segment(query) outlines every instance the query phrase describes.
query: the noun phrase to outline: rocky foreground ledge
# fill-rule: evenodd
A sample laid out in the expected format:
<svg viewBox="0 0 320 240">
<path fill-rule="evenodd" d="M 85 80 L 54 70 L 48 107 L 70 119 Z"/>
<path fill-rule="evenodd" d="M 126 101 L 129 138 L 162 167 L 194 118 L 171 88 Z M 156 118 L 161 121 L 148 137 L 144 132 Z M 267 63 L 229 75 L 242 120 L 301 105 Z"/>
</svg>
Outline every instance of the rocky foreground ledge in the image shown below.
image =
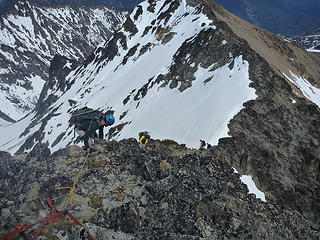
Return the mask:
<svg viewBox="0 0 320 240">
<path fill-rule="evenodd" d="M 320 239 L 320 233 L 311 229 L 306 220 L 296 211 L 261 201 L 251 194 L 230 165 L 220 159 L 219 154 L 215 148 L 208 150 L 194 150 L 170 141 L 151 140 L 149 146 L 139 145 L 134 138 L 118 142 L 114 141 L 109 142 L 101 141 L 96 144 L 97 151 L 89 155 L 87 164 L 77 182 L 73 203 L 69 212 L 84 224 L 91 234 L 97 239 L 220 239 Z M 51 215 L 52 211 L 45 198 L 50 197 L 58 211 L 63 211 L 68 197 L 68 190 L 56 190 L 60 187 L 72 186 L 75 177 L 86 157 L 86 152 L 77 146 L 71 146 L 51 154 L 49 149 L 39 144 L 31 153 L 13 156 L 5 152 L 0 152 L 0 206 L 1 210 L 0 235 L 9 232 L 22 222 L 26 225 L 34 223 Z M 38 239 L 91 239 L 84 230 L 67 216 L 62 216 L 53 223 L 45 223 Z M 30 229 L 13 239 L 31 239 L 36 233 L 36 226 L 32 232 Z"/>
</svg>

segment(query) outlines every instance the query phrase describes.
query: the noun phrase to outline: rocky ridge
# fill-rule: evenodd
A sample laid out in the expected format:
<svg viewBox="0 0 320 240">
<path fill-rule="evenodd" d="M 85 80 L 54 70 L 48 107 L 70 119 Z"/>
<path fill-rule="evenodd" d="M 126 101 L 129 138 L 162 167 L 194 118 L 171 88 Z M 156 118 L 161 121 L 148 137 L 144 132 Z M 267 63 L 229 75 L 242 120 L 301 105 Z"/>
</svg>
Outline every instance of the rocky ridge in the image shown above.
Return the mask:
<svg viewBox="0 0 320 240">
<path fill-rule="evenodd" d="M 266 194 L 268 199 L 298 210 L 310 221 L 315 229 L 320 229 L 320 194 L 320 153 L 319 149 L 320 143 L 320 108 L 305 99 L 303 94 L 299 94 L 294 85 L 283 77 L 286 68 L 301 74 L 309 75 L 307 79 L 316 86 L 320 86 L 320 73 L 319 69 L 320 63 L 316 56 L 293 44 L 288 44 L 276 36 L 252 26 L 253 35 L 245 32 L 243 28 L 245 24 L 240 18 L 231 20 L 229 16 L 227 23 L 231 29 L 245 39 L 252 49 L 260 55 L 255 55 L 244 49 L 246 58 L 251 64 L 249 72 L 252 85 L 256 90 L 258 97 L 255 101 L 249 101 L 244 104 L 245 108 L 231 120 L 228 125 L 230 138 L 219 139 L 219 148 L 222 153 L 222 158 L 236 168 L 243 174 L 252 175 L 255 182 Z M 226 13 L 217 8 L 218 18 L 227 20 Z M 300 57 L 304 51 L 305 57 Z M 260 45 L 259 41 L 266 42 Z M 256 32 L 261 33 L 256 36 Z"/>
<path fill-rule="evenodd" d="M 204 150 L 189 149 L 170 140 L 152 140 L 146 145 L 139 145 L 135 139 L 117 141 L 97 141 L 95 145 L 96 152 L 90 154 L 86 165 L 77 183 L 70 212 L 81 221 L 96 239 L 267 239 L 319 239 L 320 233 L 312 230 L 301 214 L 294 210 L 287 209 L 280 205 L 263 202 L 248 193 L 247 187 L 240 181 L 239 176 L 229 164 L 221 159 L 221 154 L 218 149 Z M 74 178 L 86 158 L 86 152 L 74 145 L 51 154 L 49 149 L 43 145 L 37 145 L 30 154 L 12 155 L 4 152 L 0 152 L 0 176 L 2 184 L 0 197 L 1 217 L 0 233 L 5 234 L 22 222 L 28 225 L 51 215 L 51 209 L 44 200 L 49 196 L 59 211 L 64 209 L 68 190 L 55 190 L 59 187 L 71 186 Z M 45 225 L 41 232 L 41 239 L 89 239 L 83 229 L 64 216 L 52 224 Z M 33 232 L 27 231 L 26 236 L 31 237 Z"/>
<path fill-rule="evenodd" d="M 319 190 L 320 160 L 319 146 L 320 142 L 320 132 L 319 124 L 320 114 L 319 107 L 311 102 L 296 86 L 284 76 L 291 71 L 300 76 L 305 76 L 305 79 L 316 86 L 320 86 L 319 60 L 309 53 L 295 45 L 288 43 L 277 36 L 253 26 L 234 16 L 210 1 L 191 0 L 185 2 L 192 6 L 197 6 L 196 11 L 205 13 L 213 22 L 217 29 L 205 29 L 196 36 L 184 42 L 174 56 L 172 64 L 168 73 L 157 76 L 146 82 L 144 86 L 128 94 L 116 105 L 126 105 L 129 99 L 138 107 L 138 101 L 148 95 L 148 90 L 158 83 L 171 88 L 177 88 L 181 91 L 192 90 L 193 77 L 198 67 L 206 67 L 210 66 L 220 67 L 230 62 L 229 69 L 238 68 L 234 64 L 232 56 L 242 55 L 244 60 L 249 61 L 250 86 L 256 90 L 257 100 L 246 102 L 243 109 L 228 124 L 230 138 L 221 139 L 218 146 L 223 162 L 236 167 L 240 173 L 252 175 L 258 187 L 266 193 L 267 201 L 272 204 L 284 206 L 286 210 L 291 209 L 297 210 L 307 220 L 313 229 L 319 230 L 320 222 Z M 150 20 L 151 24 L 142 27 L 135 23 L 143 13 L 138 7 L 132 17 L 128 18 L 124 26 L 125 30 L 117 32 L 109 42 L 99 48 L 78 68 L 74 79 L 66 82 L 66 87 L 73 81 L 82 77 L 84 79 L 79 99 L 83 102 L 92 89 L 91 83 L 96 77 L 98 72 L 115 58 L 121 59 L 112 65 L 116 69 L 123 66 L 133 58 L 136 60 L 150 53 L 155 46 L 151 43 L 141 47 L 138 43 L 133 42 L 134 38 L 151 32 L 163 43 L 169 43 L 175 34 L 170 25 L 157 24 L 161 22 L 167 23 L 179 7 L 180 1 L 162 1 L 164 11 Z M 27 128 L 31 128 L 43 120 L 40 130 L 29 137 L 19 150 L 20 153 L 32 149 L 35 143 L 40 142 L 47 143 L 49 138 L 45 138 L 45 131 L 50 117 L 54 118 L 54 124 L 50 126 L 49 134 L 55 129 L 58 134 L 49 147 L 53 147 L 64 141 L 70 144 L 72 131 L 68 127 L 57 130 L 66 120 L 62 119 L 58 124 L 55 117 L 61 115 L 63 111 L 58 112 L 60 106 L 55 105 L 53 110 L 43 119 L 37 119 Z M 123 111 L 117 126 L 111 129 L 112 137 L 117 135 L 132 119 L 126 117 L 127 112 Z M 149 0 L 147 7 L 148 14 L 152 14 L 157 1 Z M 63 112 L 70 112 L 76 102 L 68 101 Z"/>
</svg>

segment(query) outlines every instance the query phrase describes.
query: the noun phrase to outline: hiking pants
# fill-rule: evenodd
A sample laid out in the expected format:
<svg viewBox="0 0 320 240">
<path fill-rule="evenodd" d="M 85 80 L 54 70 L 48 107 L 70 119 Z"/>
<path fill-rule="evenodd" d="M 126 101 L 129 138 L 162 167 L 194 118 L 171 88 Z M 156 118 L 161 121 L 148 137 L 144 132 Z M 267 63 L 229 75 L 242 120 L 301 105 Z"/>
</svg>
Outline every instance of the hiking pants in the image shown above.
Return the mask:
<svg viewBox="0 0 320 240">
<path fill-rule="evenodd" d="M 84 130 L 76 129 L 75 128 L 76 133 L 82 138 L 85 134 L 85 131 Z M 88 143 L 90 148 L 93 146 L 94 142 L 94 140 L 90 137 L 89 136 Z"/>
</svg>

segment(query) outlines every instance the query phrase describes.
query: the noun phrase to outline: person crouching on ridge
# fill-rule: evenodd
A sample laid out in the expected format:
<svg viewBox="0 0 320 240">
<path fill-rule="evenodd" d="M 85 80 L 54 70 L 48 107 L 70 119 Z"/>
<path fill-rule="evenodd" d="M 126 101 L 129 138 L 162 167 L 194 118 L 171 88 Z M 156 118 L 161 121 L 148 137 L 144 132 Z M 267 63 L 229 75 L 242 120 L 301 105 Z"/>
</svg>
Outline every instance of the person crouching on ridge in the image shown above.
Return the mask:
<svg viewBox="0 0 320 240">
<path fill-rule="evenodd" d="M 83 119 L 79 121 L 75 130 L 79 136 L 83 139 L 85 147 L 85 150 L 87 150 L 93 146 L 94 142 L 92 138 L 95 138 L 97 135 L 95 130 L 99 129 L 99 138 L 103 140 L 103 128 L 114 124 L 115 120 L 114 116 L 112 114 L 108 114 L 99 119 Z"/>
<path fill-rule="evenodd" d="M 206 145 L 206 144 L 205 140 L 200 140 L 200 149 L 204 149 Z"/>
</svg>

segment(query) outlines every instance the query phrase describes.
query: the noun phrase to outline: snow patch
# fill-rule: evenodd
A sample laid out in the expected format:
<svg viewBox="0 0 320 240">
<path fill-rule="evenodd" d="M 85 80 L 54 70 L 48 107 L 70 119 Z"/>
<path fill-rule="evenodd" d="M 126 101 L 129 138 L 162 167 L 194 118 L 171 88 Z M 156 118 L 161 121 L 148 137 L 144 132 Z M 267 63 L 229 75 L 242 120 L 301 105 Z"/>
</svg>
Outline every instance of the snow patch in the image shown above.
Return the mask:
<svg viewBox="0 0 320 240">
<path fill-rule="evenodd" d="M 4 138 L 0 138 L 0 150 L 9 152 L 12 154 L 14 154 L 24 142 L 26 140 L 26 136 L 20 138 L 20 134 L 24 132 L 25 128 L 29 125 L 34 115 L 30 115 L 25 118 L 21 120 L 16 123 L 11 123 L 7 124 L 5 123 L 2 127 L 0 123 L 1 130 L 1 134 L 6 137 Z M 30 129 L 29 134 L 31 135 L 40 127 L 37 125 Z"/>
<path fill-rule="evenodd" d="M 63 67 L 63 68 L 67 68 L 71 69 L 72 63 L 71 62 L 67 62 Z"/>
<path fill-rule="evenodd" d="M 257 188 L 251 176 L 249 175 L 242 175 L 240 178 L 243 183 L 247 185 L 250 194 L 251 193 L 252 193 L 256 195 L 256 198 L 260 198 L 262 201 L 266 202 L 265 195 L 264 193 Z"/>
<path fill-rule="evenodd" d="M 45 83 L 45 81 L 41 78 L 39 76 L 35 76 L 35 75 L 28 79 L 32 82 L 32 84 L 34 97 L 36 97 L 38 99 Z"/>
<path fill-rule="evenodd" d="M 1 118 L 0 119 L 0 126 L 5 127 L 6 127 L 11 124 L 11 123 Z"/>
<path fill-rule="evenodd" d="M 7 74 L 11 72 L 7 69 L 2 69 L 1 67 L 0 72 L 0 74 Z"/>
<path fill-rule="evenodd" d="M 32 88 L 28 90 L 23 87 L 24 81 L 18 79 L 16 85 L 12 85 L 2 84 L 2 91 L 0 91 L 0 101 L 1 111 L 13 119 L 17 120 L 21 118 L 28 113 L 37 101 L 44 85 L 45 81 L 38 76 L 34 76 L 25 79 L 31 82 Z M 16 99 L 13 103 L 8 97 Z"/>
<path fill-rule="evenodd" d="M 300 89 L 300 90 L 307 99 L 314 103 L 320 108 L 320 89 L 315 87 L 311 84 L 304 78 L 296 75 L 292 72 L 290 70 L 290 77 L 283 73 L 286 78 L 291 82 L 298 88 Z"/>
<path fill-rule="evenodd" d="M 308 52 L 320 53 L 320 50 L 316 49 L 307 49 Z"/>
<path fill-rule="evenodd" d="M 192 87 L 181 92 L 176 88 L 171 90 L 169 87 L 161 88 L 157 85 L 150 89 L 147 96 L 140 101 L 139 109 L 135 109 L 137 104 L 135 101 L 130 108 L 126 117 L 135 119 L 131 124 L 125 127 L 125 131 L 120 135 L 119 139 L 133 137 L 135 137 L 139 131 L 147 130 L 151 132 L 152 137 L 161 139 L 170 138 L 175 140 L 181 143 L 185 143 L 188 147 L 197 148 L 199 139 L 205 139 L 212 145 L 217 145 L 220 138 L 228 136 L 228 123 L 243 107 L 243 103 L 256 98 L 255 90 L 249 87 L 250 82 L 248 71 L 249 64 L 240 57 L 234 60 L 235 66 L 231 71 L 227 65 L 210 72 L 210 68 L 206 69 L 199 67 L 195 74 L 196 80 L 192 82 Z"/>
</svg>

